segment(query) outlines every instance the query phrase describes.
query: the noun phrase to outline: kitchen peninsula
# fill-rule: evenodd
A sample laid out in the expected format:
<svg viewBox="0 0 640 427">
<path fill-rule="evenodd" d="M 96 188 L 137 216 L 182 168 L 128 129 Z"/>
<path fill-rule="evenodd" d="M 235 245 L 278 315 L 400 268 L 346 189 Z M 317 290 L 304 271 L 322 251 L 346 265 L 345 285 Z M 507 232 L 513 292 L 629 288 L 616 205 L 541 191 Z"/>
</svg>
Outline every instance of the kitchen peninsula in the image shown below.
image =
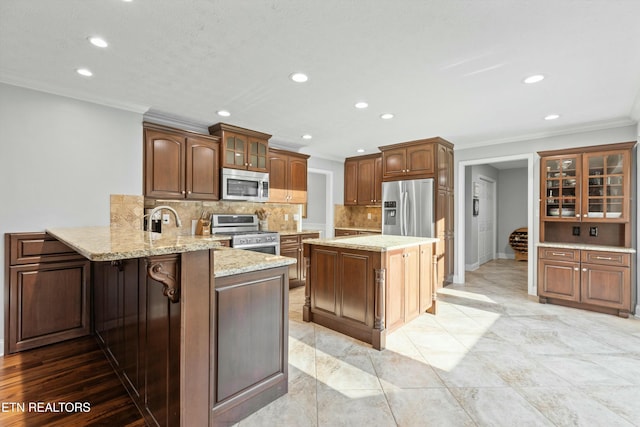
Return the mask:
<svg viewBox="0 0 640 427">
<path fill-rule="evenodd" d="M 233 424 L 287 392 L 288 314 L 288 266 L 296 261 L 290 258 L 220 247 L 219 238 L 214 236 L 180 236 L 106 227 L 48 229 L 48 233 L 92 261 L 94 322 L 97 339 L 128 392 L 149 425 L 215 426 Z"/>
<path fill-rule="evenodd" d="M 436 306 L 435 285 L 437 278 L 437 259 L 434 255 L 434 246 L 438 239 L 430 238 L 383 235 L 362 236 L 327 239 L 312 239 L 304 241 L 304 255 L 307 271 L 305 287 L 305 304 L 303 310 L 303 321 L 311 321 L 371 344 L 377 350 L 385 349 L 386 334 L 398 328 L 426 311 L 435 314 Z"/>
</svg>

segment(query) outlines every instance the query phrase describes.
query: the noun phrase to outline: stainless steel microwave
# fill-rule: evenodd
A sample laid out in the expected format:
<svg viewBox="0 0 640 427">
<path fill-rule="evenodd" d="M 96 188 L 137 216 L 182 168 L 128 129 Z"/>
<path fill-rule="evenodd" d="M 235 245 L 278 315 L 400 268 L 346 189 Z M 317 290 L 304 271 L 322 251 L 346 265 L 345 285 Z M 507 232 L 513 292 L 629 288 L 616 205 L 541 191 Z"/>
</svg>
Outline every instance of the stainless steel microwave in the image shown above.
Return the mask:
<svg viewBox="0 0 640 427">
<path fill-rule="evenodd" d="M 237 200 L 259 202 L 267 202 L 269 197 L 269 174 L 267 173 L 240 170 L 227 168 L 222 168 L 222 200 Z"/>
</svg>

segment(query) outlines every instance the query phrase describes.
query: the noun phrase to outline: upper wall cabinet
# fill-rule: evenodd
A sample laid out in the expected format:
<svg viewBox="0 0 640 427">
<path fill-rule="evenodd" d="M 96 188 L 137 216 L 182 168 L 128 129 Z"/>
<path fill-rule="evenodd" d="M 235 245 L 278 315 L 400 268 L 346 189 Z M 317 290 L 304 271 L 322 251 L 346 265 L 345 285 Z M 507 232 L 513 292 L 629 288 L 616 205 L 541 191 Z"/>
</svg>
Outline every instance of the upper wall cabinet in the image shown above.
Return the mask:
<svg viewBox="0 0 640 427">
<path fill-rule="evenodd" d="M 392 145 L 391 146 L 379 147 L 382 152 L 382 177 L 383 181 L 401 180 L 433 177 L 436 168 L 435 163 L 435 145 L 430 142 L 435 142 L 436 137 L 431 139 Z"/>
<path fill-rule="evenodd" d="M 144 192 L 146 197 L 176 199 L 213 200 L 219 200 L 219 145 L 218 138 L 147 123 L 144 123 Z"/>
<path fill-rule="evenodd" d="M 344 186 L 344 205 L 380 205 L 382 201 L 382 158 L 381 154 L 370 155 L 353 157 L 345 159 Z"/>
<path fill-rule="evenodd" d="M 307 201 L 307 160 L 309 156 L 304 154 L 276 149 L 270 149 L 268 161 L 269 169 L 269 202 L 280 203 L 305 204 Z"/>
<path fill-rule="evenodd" d="M 215 135 L 221 138 L 221 148 L 222 152 L 220 166 L 224 168 L 229 168 L 247 170 L 262 172 L 268 172 L 268 141 L 271 137 L 271 135 L 222 123 L 219 123 L 209 127 L 209 131 L 211 135 Z"/>
</svg>

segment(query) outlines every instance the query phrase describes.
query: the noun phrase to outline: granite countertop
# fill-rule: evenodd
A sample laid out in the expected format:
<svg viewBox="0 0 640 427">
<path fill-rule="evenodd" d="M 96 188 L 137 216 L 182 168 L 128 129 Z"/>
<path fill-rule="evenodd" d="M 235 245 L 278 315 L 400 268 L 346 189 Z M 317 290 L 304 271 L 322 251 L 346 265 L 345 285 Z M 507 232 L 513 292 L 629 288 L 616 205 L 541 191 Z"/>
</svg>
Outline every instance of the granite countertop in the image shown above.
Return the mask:
<svg viewBox="0 0 640 427">
<path fill-rule="evenodd" d="M 297 262 L 295 258 L 280 256 L 245 250 L 221 247 L 216 249 L 214 257 L 214 277 L 219 277 L 230 276 L 243 273 L 289 265 Z"/>
<path fill-rule="evenodd" d="M 382 233 L 382 230 L 378 228 L 355 227 L 349 227 L 335 226 L 334 229 L 346 230 L 353 231 L 362 231 L 376 233 Z"/>
<path fill-rule="evenodd" d="M 625 253 L 636 253 L 636 249 L 632 248 L 609 246 L 587 244 L 569 243 L 543 242 L 540 242 L 536 244 L 539 247 L 546 247 L 568 249 L 592 250 L 599 251 L 603 251 Z"/>
<path fill-rule="evenodd" d="M 184 235 L 185 236 L 149 232 L 127 228 L 112 228 L 104 225 L 103 227 L 53 228 L 45 230 L 51 235 L 69 246 L 91 261 L 107 261 L 195 251 L 210 249 L 220 247 L 220 241 L 228 239 L 228 237 Z"/>
<path fill-rule="evenodd" d="M 363 235 L 361 236 L 352 236 L 329 239 L 311 239 L 305 240 L 305 243 L 327 246 L 339 247 L 363 250 L 379 252 L 383 252 L 424 244 L 433 243 L 440 240 L 435 238 L 387 235 Z"/>
</svg>

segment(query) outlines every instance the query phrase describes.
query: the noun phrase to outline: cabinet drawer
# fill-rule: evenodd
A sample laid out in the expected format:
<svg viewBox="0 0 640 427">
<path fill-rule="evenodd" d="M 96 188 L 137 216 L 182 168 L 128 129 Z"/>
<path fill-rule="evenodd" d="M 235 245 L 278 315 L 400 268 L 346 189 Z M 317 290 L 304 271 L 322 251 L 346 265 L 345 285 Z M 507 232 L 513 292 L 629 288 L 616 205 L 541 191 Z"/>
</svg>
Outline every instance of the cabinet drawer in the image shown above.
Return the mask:
<svg viewBox="0 0 640 427">
<path fill-rule="evenodd" d="M 576 249 L 553 248 L 541 247 L 539 250 L 539 258 L 546 259 L 556 260 L 571 261 L 580 261 L 580 250 Z"/>
<path fill-rule="evenodd" d="M 306 233 L 308 234 L 304 234 L 300 235 L 300 240 L 301 242 L 306 239 L 315 239 L 320 237 L 319 233 Z"/>
<path fill-rule="evenodd" d="M 609 252 L 593 251 L 582 251 L 581 260 L 584 263 L 629 267 L 630 265 L 630 254 L 626 253 Z"/>
<path fill-rule="evenodd" d="M 292 235 L 290 236 L 280 236 L 280 244 L 281 246 L 292 245 L 296 245 L 299 243 L 298 236 L 296 235 Z"/>
<path fill-rule="evenodd" d="M 18 265 L 80 259 L 84 258 L 68 246 L 43 232 L 34 232 L 32 233 L 13 233 L 8 235 L 10 258 L 10 265 Z"/>
</svg>

